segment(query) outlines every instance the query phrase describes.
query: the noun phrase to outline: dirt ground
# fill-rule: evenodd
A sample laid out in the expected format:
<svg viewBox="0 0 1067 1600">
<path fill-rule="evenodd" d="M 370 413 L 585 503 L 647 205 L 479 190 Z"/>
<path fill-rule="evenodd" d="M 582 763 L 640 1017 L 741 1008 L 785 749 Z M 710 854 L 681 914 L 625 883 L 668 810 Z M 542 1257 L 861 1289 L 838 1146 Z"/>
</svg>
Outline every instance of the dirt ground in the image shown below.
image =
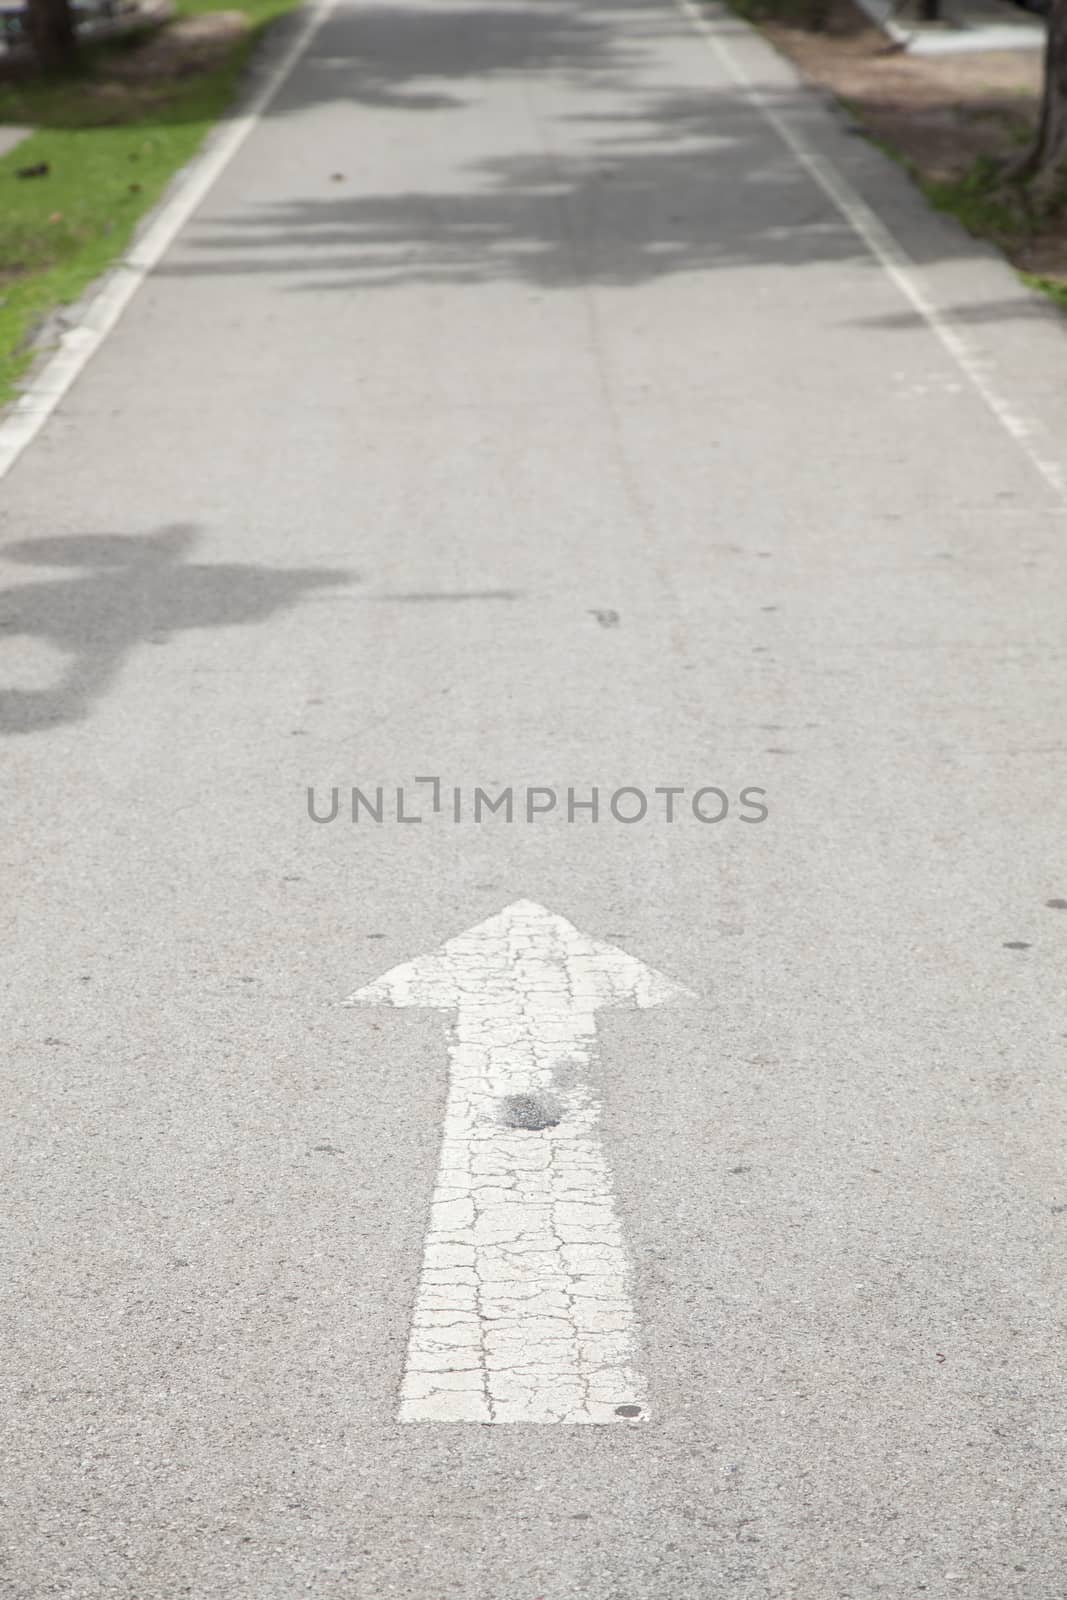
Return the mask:
<svg viewBox="0 0 1067 1600">
<path fill-rule="evenodd" d="M 1036 119 L 1042 80 L 1042 54 L 1038 50 L 919 56 L 900 50 L 848 0 L 831 0 L 825 31 L 813 31 L 771 20 L 760 23 L 767 37 L 809 77 L 844 101 L 871 134 L 905 158 L 923 178 L 940 183 L 963 179 L 981 156 L 1011 160 L 1023 152 Z M 996 240 L 1021 270 L 1067 283 L 1067 214 L 1014 228 L 979 229 Z"/>
<path fill-rule="evenodd" d="M 249 31 L 249 20 L 244 13 L 234 10 L 204 13 L 169 22 L 155 34 L 124 57 L 116 57 L 110 69 L 113 76 L 130 83 L 179 78 L 210 70 L 224 60 L 236 42 Z"/>
</svg>

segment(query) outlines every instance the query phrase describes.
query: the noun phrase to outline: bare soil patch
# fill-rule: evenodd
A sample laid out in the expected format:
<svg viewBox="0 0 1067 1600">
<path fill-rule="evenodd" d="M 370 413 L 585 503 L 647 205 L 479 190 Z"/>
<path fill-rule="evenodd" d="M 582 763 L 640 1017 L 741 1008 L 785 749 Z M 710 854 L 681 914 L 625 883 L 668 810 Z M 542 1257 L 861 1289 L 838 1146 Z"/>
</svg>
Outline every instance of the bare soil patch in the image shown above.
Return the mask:
<svg viewBox="0 0 1067 1600">
<path fill-rule="evenodd" d="M 1042 52 L 1034 50 L 960 53 L 925 57 L 900 50 L 848 0 L 829 0 L 822 11 L 823 25 L 818 31 L 771 17 L 757 17 L 764 34 L 812 81 L 829 90 L 849 108 L 868 133 L 904 160 L 937 203 L 953 213 L 972 231 L 997 243 L 1021 271 L 1051 280 L 1067 295 L 1067 204 L 1043 200 L 1040 207 L 1027 206 L 1010 187 L 997 182 L 996 169 L 1022 155 L 1036 122 L 1042 79 Z"/>
<path fill-rule="evenodd" d="M 144 42 L 113 59 L 109 66 L 109 75 L 124 84 L 155 83 L 161 80 L 173 80 L 208 71 L 227 59 L 236 43 L 250 30 L 250 18 L 244 13 L 234 9 L 189 16 L 167 23 Z"/>
</svg>

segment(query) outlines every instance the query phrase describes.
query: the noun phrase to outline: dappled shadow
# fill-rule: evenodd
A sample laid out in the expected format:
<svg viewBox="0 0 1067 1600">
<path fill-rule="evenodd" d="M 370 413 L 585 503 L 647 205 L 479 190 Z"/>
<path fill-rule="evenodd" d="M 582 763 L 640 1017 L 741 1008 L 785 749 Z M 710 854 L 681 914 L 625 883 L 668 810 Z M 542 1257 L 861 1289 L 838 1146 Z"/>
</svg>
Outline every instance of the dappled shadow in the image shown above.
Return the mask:
<svg viewBox="0 0 1067 1600">
<path fill-rule="evenodd" d="M 189 222 L 154 274 L 162 278 L 267 279 L 274 294 L 346 294 L 418 284 L 463 287 L 514 281 L 549 291 L 596 284 L 620 288 L 707 271 L 845 265 L 879 270 L 867 247 L 751 99 L 712 65 L 705 86 L 692 22 L 665 0 L 496 0 L 392 1 L 387 5 L 342 4 L 325 20 L 262 115 L 272 122 L 335 108 L 314 129 L 309 177 L 304 134 L 294 131 L 292 179 L 279 184 L 251 183 L 226 215 L 210 204 Z M 826 138 L 826 110 L 810 87 L 789 86 L 760 84 L 762 103 L 801 132 L 811 125 L 816 147 Z M 920 264 L 971 248 L 943 226 L 914 230 L 907 249 Z M 716 36 L 749 35 L 744 24 L 717 13 Z"/>
<path fill-rule="evenodd" d="M 939 307 L 939 312 L 946 322 L 962 325 L 979 326 L 1014 320 L 1045 323 L 1062 331 L 1063 325 L 1062 315 L 1050 301 L 1033 294 L 969 304 Z M 904 309 L 897 312 L 856 320 L 855 326 L 893 330 L 908 330 L 925 326 L 927 319 L 916 311 Z"/>
<path fill-rule="evenodd" d="M 448 174 L 448 187 L 288 199 L 269 205 L 247 205 L 224 219 L 203 221 L 188 233 L 183 250 L 157 269 L 168 276 L 269 274 L 291 292 L 388 288 L 416 282 L 464 285 L 516 279 L 549 289 L 591 283 L 630 285 L 685 272 L 757 264 L 798 265 L 869 258 L 852 229 L 752 109 L 726 90 L 631 98 L 626 107 L 569 114 L 568 149 L 491 157 Z M 803 111 L 803 97 L 783 94 L 781 100 Z"/>
<path fill-rule="evenodd" d="M 275 569 L 245 564 L 192 564 L 185 559 L 195 540 L 195 528 L 180 523 L 143 536 L 95 534 L 37 539 L 0 547 L 2 559 L 36 566 L 87 569 L 76 575 L 0 589 L 0 642 L 18 636 L 45 641 L 68 659 L 58 682 L 45 690 L 0 689 L 0 734 L 21 734 L 84 719 L 97 698 L 109 687 L 131 649 L 144 642 L 164 643 L 172 634 L 188 629 L 225 627 L 258 623 L 295 604 L 314 589 L 353 581 L 355 575 L 335 568 Z"/>
<path fill-rule="evenodd" d="M 320 29 L 270 109 L 270 116 L 285 115 L 334 100 L 408 111 L 437 111 L 462 107 L 471 96 L 481 97 L 491 80 L 503 74 L 551 72 L 563 76 L 596 72 L 601 81 L 609 68 L 619 69 L 633 56 L 634 42 L 604 19 L 569 1 L 564 4 L 347 6 L 333 14 Z M 463 84 L 467 94 L 455 92 Z"/>
<path fill-rule="evenodd" d="M 458 109 L 501 74 L 552 72 L 563 77 L 621 67 L 631 56 L 636 42 L 611 14 L 592 13 L 574 0 L 547 0 L 543 3 L 493 4 L 342 5 L 319 25 L 296 66 L 261 115 L 273 118 L 336 102 L 358 106 L 425 112 Z M 164 75 L 151 59 L 167 48 L 164 34 L 149 36 L 140 48 L 128 42 L 96 51 L 93 81 L 72 80 L 69 92 L 34 98 L 34 126 L 64 128 L 135 125 L 139 131 L 203 121 L 202 103 L 180 92 L 217 61 L 170 41 L 173 71 Z M 263 69 L 282 56 L 305 19 L 300 11 L 275 22 L 257 60 Z M 238 98 L 222 118 L 240 116 L 245 108 Z M 34 74 L 18 69 L 9 76 L 31 82 Z M 0 62 L 0 91 L 6 84 Z"/>
<path fill-rule="evenodd" d="M 323 179 L 248 193 L 221 216 L 216 208 L 195 218 L 157 272 L 162 276 L 268 280 L 272 294 L 344 294 L 412 285 L 474 287 L 511 281 L 550 291 L 595 284 L 621 288 L 712 271 L 847 266 L 879 271 L 868 248 L 763 112 L 776 114 L 821 150 L 828 139 L 826 98 L 810 86 L 758 82 L 761 107 L 706 56 L 690 19 L 664 0 L 498 0 L 397 1 L 383 6 L 343 5 L 333 13 L 265 115 L 279 120 L 333 105 L 339 114 L 324 121 Z M 908 230 L 907 249 L 917 263 L 969 255 L 973 247 L 949 226 L 924 227 L 915 196 L 916 228 Z M 737 19 L 716 11 L 716 39 L 749 38 L 750 30 Z M 886 203 L 906 203 L 904 176 L 885 167 Z M 839 131 L 863 137 L 842 113 Z"/>
</svg>

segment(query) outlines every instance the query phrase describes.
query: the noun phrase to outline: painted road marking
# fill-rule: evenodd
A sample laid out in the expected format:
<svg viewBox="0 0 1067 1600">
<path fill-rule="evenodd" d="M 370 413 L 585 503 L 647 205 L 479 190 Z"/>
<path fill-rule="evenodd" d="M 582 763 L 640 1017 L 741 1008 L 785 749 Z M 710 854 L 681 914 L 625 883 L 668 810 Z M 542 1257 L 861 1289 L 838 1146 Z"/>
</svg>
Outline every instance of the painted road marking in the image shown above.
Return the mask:
<svg viewBox="0 0 1067 1600">
<path fill-rule="evenodd" d="M 705 39 L 741 95 L 764 120 L 825 195 L 918 316 L 931 331 L 992 414 L 1061 501 L 1067 500 L 1067 473 L 1046 428 L 1003 396 L 990 374 L 988 361 L 947 314 L 942 312 L 926 288 L 917 266 L 883 221 L 834 164 L 818 152 L 793 120 L 776 108 L 776 103 L 746 73 L 721 26 L 721 13 L 705 11 L 701 0 L 675 0 L 675 4 Z M 1020 291 L 1019 306 L 1028 310 L 1041 306 L 1034 293 L 1027 298 Z M 731 31 L 737 31 L 736 19 L 730 17 Z M 1045 307 L 1051 325 L 1055 314 Z"/>
<path fill-rule="evenodd" d="M 400 1420 L 492 1423 L 612 1423 L 648 1417 L 645 1383 L 633 1365 L 638 1329 L 610 1172 L 597 1131 L 599 1104 L 584 1075 L 596 1045 L 595 1011 L 604 1006 L 651 1007 L 689 992 L 613 946 L 588 938 L 563 918 L 522 899 L 426 956 L 393 969 L 351 996 L 345 1004 L 435 1007 L 455 1012 L 449 1047 L 450 1078 L 443 1139 L 401 1394 Z"/>
</svg>

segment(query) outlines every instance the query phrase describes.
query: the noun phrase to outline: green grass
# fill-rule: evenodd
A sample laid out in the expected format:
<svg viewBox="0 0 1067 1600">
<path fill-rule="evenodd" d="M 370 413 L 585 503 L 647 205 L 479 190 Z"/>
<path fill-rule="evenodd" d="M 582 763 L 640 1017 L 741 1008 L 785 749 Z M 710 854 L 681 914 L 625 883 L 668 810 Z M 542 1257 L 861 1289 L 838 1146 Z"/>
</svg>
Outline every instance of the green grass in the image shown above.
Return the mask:
<svg viewBox="0 0 1067 1600">
<path fill-rule="evenodd" d="M 919 180 L 924 193 L 936 208 L 952 216 L 971 234 L 994 243 L 1011 259 L 1046 228 L 1062 223 L 1067 197 L 1064 184 L 1057 184 L 1051 190 L 1046 186 L 1040 194 L 1013 186 L 1005 180 L 1003 163 L 984 157 L 976 161 L 969 171 L 956 181 L 937 183 Z M 1067 280 L 1028 273 L 1017 268 L 1023 283 L 1047 296 L 1062 310 L 1067 310 Z"/>
<path fill-rule="evenodd" d="M 1062 310 L 1067 314 L 1067 281 L 1032 274 L 1020 273 L 1022 280 L 1030 287 L 1046 295 Z"/>
<path fill-rule="evenodd" d="M 980 157 L 961 178 L 938 182 L 921 180 L 921 186 L 927 198 L 935 208 L 954 217 L 968 232 L 1006 247 L 1017 240 L 1025 225 L 1025 217 L 1018 201 L 1006 191 L 1000 165 L 987 157 Z"/>
<path fill-rule="evenodd" d="M 119 55 L 129 55 L 130 42 L 92 50 L 78 76 L 49 81 L 29 79 L 0 86 L 0 122 L 38 129 L 0 160 L 0 404 L 11 398 L 18 379 L 35 355 L 32 338 L 50 313 L 77 300 L 128 243 L 138 221 L 158 199 L 169 179 L 191 156 L 233 99 L 246 58 L 266 27 L 299 2 L 291 0 L 180 0 L 177 13 L 184 16 L 225 9 L 243 9 L 252 26 L 216 66 L 195 76 L 123 86 L 108 71 Z M 47 161 L 48 176 L 19 180 L 17 169 Z"/>
<path fill-rule="evenodd" d="M 1011 260 L 1043 230 L 1060 224 L 1067 209 L 1067 181 L 1037 193 L 1010 183 L 1004 175 L 1019 148 L 1032 137 L 1028 122 L 1011 116 L 1004 118 L 1005 154 L 1001 160 L 981 155 L 961 177 L 945 181 L 926 179 L 915 162 L 884 139 L 865 133 L 870 142 L 903 167 L 934 208 L 954 218 L 971 235 L 996 245 Z M 1022 282 L 1047 296 L 1062 310 L 1067 311 L 1067 280 L 1029 273 L 1015 267 Z M 863 105 L 839 97 L 839 101 L 859 125 L 863 124 Z"/>
</svg>

